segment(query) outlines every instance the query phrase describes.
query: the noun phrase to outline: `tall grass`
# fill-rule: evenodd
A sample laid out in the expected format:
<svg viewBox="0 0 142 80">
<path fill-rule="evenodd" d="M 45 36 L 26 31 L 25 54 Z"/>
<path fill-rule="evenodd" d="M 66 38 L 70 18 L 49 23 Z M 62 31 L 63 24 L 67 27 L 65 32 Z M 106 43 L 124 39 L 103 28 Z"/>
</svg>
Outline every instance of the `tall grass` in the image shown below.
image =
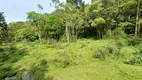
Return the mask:
<svg viewBox="0 0 142 80">
<path fill-rule="evenodd" d="M 139 80 L 141 75 L 142 67 L 138 66 L 127 65 L 123 63 L 127 60 L 128 60 L 138 53 L 140 49 L 134 46 L 129 46 L 125 44 L 125 39 L 123 43 L 121 43 L 121 41 L 116 42 L 115 40 L 111 39 L 102 40 L 84 39 L 80 39 L 75 42 L 69 44 L 64 42 L 54 42 L 51 44 L 46 43 L 46 41 L 42 43 L 42 44 L 37 41 L 33 42 L 24 42 L 16 43 L 15 45 L 16 49 L 22 50 L 27 52 L 17 52 L 11 56 L 10 61 L 12 61 L 12 68 L 17 70 L 15 71 L 30 71 L 33 67 L 34 66 L 39 66 L 39 65 L 43 60 L 48 63 L 48 68 L 49 72 L 47 71 L 44 72 L 45 77 L 48 77 L 49 75 L 54 76 L 53 79 L 58 80 L 107 80 L 111 80 L 109 79 L 116 80 L 121 80 L 119 79 L 126 80 L 131 80 L 129 79 L 135 80 Z M 13 55 L 16 55 L 17 53 L 17 58 Z M 19 55 L 23 55 L 20 58 Z M 2 64 L 0 64 L 0 65 L 4 65 Z M 124 69 L 127 68 L 127 70 Z M 122 45 L 117 45 L 120 44 Z"/>
</svg>

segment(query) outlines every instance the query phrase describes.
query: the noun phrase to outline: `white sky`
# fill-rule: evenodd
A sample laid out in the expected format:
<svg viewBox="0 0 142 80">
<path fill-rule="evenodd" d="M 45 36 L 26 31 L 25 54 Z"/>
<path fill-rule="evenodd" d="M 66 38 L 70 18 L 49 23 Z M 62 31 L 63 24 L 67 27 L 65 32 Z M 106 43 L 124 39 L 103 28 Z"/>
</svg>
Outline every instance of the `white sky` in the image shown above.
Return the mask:
<svg viewBox="0 0 142 80">
<path fill-rule="evenodd" d="M 51 0 L 0 0 L 0 12 L 4 12 L 5 14 L 7 23 L 15 21 L 25 21 L 27 16 L 26 13 L 32 11 L 38 11 L 37 6 L 37 4 L 41 4 L 44 9 L 44 12 L 50 13 L 55 10 L 54 7 L 52 7 L 50 6 Z M 82 0 L 86 2 L 84 3 L 89 3 L 92 1 L 90 0 Z M 61 2 L 65 2 L 65 0 L 60 0 Z"/>
</svg>

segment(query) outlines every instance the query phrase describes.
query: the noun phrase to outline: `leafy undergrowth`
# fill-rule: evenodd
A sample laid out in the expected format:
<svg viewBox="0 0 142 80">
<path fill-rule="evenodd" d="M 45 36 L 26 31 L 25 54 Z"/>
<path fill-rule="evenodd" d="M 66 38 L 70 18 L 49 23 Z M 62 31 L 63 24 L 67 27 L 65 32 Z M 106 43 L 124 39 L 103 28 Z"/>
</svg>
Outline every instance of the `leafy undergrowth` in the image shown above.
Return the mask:
<svg viewBox="0 0 142 80">
<path fill-rule="evenodd" d="M 83 39 L 85 40 L 80 40 L 74 43 L 66 44 L 68 43 L 58 43 L 50 45 L 46 44 L 42 45 L 44 44 L 34 43 L 18 43 L 17 46 L 19 48 L 23 48 L 23 46 L 29 50 L 28 55 L 23 57 L 22 59 L 15 64 L 15 68 L 16 67 L 20 66 L 20 70 L 21 69 L 27 70 L 30 69 L 30 66 L 37 65 L 37 63 L 39 63 L 43 60 L 48 60 L 46 61 L 50 64 L 50 68 L 59 67 L 65 68 L 66 66 L 71 65 L 75 65 L 91 63 L 96 59 L 92 56 L 96 53 L 97 49 L 101 48 L 102 46 L 111 45 L 109 44 L 113 45 L 115 44 L 113 40 L 98 40 L 94 41 L 96 40 L 91 40 Z"/>
<path fill-rule="evenodd" d="M 17 67 L 14 68 L 15 65 L 14 64 L 20 60 L 25 56 L 26 56 L 26 50 L 24 49 L 18 49 L 14 47 L 12 47 L 8 49 L 9 48 L 5 46 L 1 46 L 3 50 L 0 51 L 0 80 L 5 77 L 9 76 L 13 76 L 14 75 L 18 72 Z"/>
<path fill-rule="evenodd" d="M 49 75 L 54 78 L 52 79 L 55 80 L 138 80 L 142 79 L 142 68 L 141 66 L 137 66 L 125 64 L 124 63 L 126 60 L 131 58 L 138 51 L 132 46 L 128 46 L 126 45 L 122 47 L 117 46 L 115 41 L 113 40 L 101 40 L 85 39 L 81 39 L 76 42 L 68 44 L 66 43 L 51 43 L 49 46 L 45 41 L 42 45 L 38 42 L 31 42 L 23 43 L 25 42 L 16 43 L 15 45 L 17 49 L 22 50 L 26 49 L 26 55 L 22 56 L 21 59 L 17 60 L 16 62 L 12 63 L 12 67 L 13 69 L 17 69 L 17 71 L 29 71 L 35 66 L 39 66 L 39 65 L 43 60 L 48 62 L 47 63 L 49 67 L 48 66 L 48 71 L 41 74 L 45 74 L 44 77 L 48 77 Z"/>
</svg>

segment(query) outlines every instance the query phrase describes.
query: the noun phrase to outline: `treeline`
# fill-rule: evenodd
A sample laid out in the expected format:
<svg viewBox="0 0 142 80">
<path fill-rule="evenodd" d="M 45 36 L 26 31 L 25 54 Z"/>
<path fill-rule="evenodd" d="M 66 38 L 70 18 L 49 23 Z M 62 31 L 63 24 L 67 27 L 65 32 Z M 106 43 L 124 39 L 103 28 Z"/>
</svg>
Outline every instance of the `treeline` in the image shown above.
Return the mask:
<svg viewBox="0 0 142 80">
<path fill-rule="evenodd" d="M 98 39 L 107 38 L 114 38 L 114 39 L 130 37 L 132 41 L 137 41 L 138 39 L 139 41 L 142 36 L 142 26 L 141 28 L 142 20 L 142 0 L 92 0 L 92 4 L 86 4 L 81 0 L 67 0 L 67 3 L 60 3 L 59 0 L 52 0 L 53 3 L 56 9 L 55 11 L 54 11 L 50 14 L 46 13 L 42 13 L 44 9 L 42 7 L 39 3 L 38 5 L 38 9 L 39 7 L 40 12 L 34 12 L 36 11 L 28 12 L 27 15 L 27 21 L 23 22 L 13 22 L 8 24 L 8 29 L 4 29 L 8 31 L 9 39 L 9 41 L 17 41 L 26 40 L 31 41 L 40 40 L 42 43 L 42 40 L 47 40 L 50 42 L 51 39 L 54 39 L 58 41 L 65 41 L 69 43 L 74 41 L 78 38 L 94 38 Z M 3 20 L 4 23 L 0 24 L 0 26 L 4 28 L 2 24 L 5 24 L 5 21 Z"/>
</svg>

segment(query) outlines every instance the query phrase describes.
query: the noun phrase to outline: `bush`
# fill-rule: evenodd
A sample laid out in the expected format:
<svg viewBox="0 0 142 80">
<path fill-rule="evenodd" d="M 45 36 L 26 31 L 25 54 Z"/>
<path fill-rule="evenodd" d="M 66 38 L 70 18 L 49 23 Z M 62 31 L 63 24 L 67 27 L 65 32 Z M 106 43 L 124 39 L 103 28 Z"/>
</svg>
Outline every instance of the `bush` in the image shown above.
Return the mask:
<svg viewBox="0 0 142 80">
<path fill-rule="evenodd" d="M 138 45 L 136 45 L 135 48 L 135 53 L 133 57 L 125 61 L 124 63 L 128 64 L 137 65 L 142 65 L 142 44 Z"/>
<path fill-rule="evenodd" d="M 8 57 L 9 53 L 7 52 L 1 52 L 0 55 L 0 62 L 3 62 L 8 60 L 9 59 L 9 55 Z"/>
<path fill-rule="evenodd" d="M 124 59 L 128 59 L 129 58 L 135 54 L 137 53 L 136 48 L 132 46 L 123 46 L 125 47 L 121 47 L 119 51 L 119 56 Z"/>
<path fill-rule="evenodd" d="M 19 71 L 16 75 L 16 80 L 47 80 L 45 77 L 45 72 L 49 71 L 48 70 L 48 65 L 46 60 L 42 60 L 40 63 L 40 64 L 37 65 L 32 67 L 31 68 L 29 71 Z M 51 78 L 50 80 L 52 80 Z M 48 78 L 49 78 L 49 77 L 48 76 Z"/>
<path fill-rule="evenodd" d="M 108 45 L 110 46 L 104 46 L 98 49 L 93 56 L 95 58 L 104 59 L 109 56 L 112 55 L 118 54 L 117 53 L 118 51 L 116 46 L 112 45 L 113 46 Z"/>
<path fill-rule="evenodd" d="M 106 33 L 105 37 L 110 39 L 114 39 L 117 40 L 121 38 L 126 38 L 127 34 L 125 33 L 123 29 L 119 28 L 116 28 L 116 29 L 112 31 L 113 30 L 108 30 Z"/>
<path fill-rule="evenodd" d="M 132 58 L 129 60 L 125 61 L 126 64 L 139 65 L 141 65 L 142 67 L 142 53 L 137 55 L 136 55 Z"/>
<path fill-rule="evenodd" d="M 116 28 L 116 29 L 112 31 L 110 30 L 108 30 L 105 36 L 105 37 L 110 39 L 114 39 L 117 46 L 120 47 L 124 46 L 128 44 L 127 35 L 124 31 L 124 30 L 120 28 Z"/>
<path fill-rule="evenodd" d="M 62 58 L 57 58 L 53 60 L 52 59 L 53 64 L 57 67 L 62 67 L 63 68 L 67 67 L 70 63 L 70 61 L 66 59 L 64 59 L 61 57 Z"/>
<path fill-rule="evenodd" d="M 3 52 L 5 50 L 2 48 L 0 48 L 0 52 Z"/>
</svg>

